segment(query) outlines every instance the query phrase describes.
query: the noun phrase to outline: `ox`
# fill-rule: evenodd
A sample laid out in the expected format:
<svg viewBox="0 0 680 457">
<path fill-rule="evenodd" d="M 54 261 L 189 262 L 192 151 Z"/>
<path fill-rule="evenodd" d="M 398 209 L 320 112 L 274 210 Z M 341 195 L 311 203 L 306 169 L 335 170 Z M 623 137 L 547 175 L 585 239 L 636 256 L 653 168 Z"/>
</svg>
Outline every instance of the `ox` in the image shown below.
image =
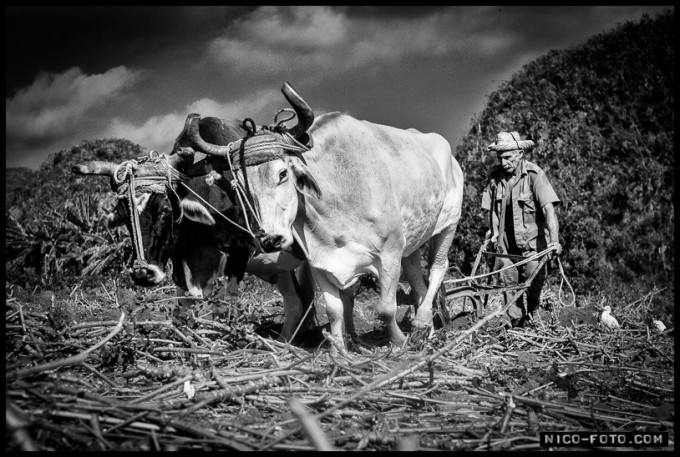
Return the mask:
<svg viewBox="0 0 680 457">
<path fill-rule="evenodd" d="M 336 111 L 314 119 L 313 110 L 286 82 L 281 90 L 297 115 L 298 123 L 291 129 L 263 129 L 229 145 L 216 145 L 201 136 L 198 115 L 189 116 L 187 129 L 195 148 L 209 155 L 228 158 L 233 172 L 249 183 L 250 194 L 258 210 L 262 230 L 260 242 L 265 251 L 288 250 L 296 239 L 306 252 L 314 280 L 322 291 L 332 334 L 344 351 L 343 320 L 354 339 L 351 308 L 347 291 L 364 273 L 376 277 L 380 292 L 377 314 L 385 324 L 392 344 L 400 347 L 406 340 L 396 321 L 396 297 L 401 268 L 414 293 L 417 309 L 413 325 L 418 336 L 432 331 L 433 302 L 448 267 L 448 254 L 461 213 L 463 192 L 463 174 L 446 140 L 439 134 L 400 129 L 359 120 Z M 420 262 L 420 247 L 428 242 L 430 247 L 429 281 L 425 280 Z M 305 144 L 308 152 L 299 152 Z"/>
<path fill-rule="evenodd" d="M 276 285 L 283 298 L 284 306 L 284 324 L 280 339 L 290 340 L 304 310 L 310 306 L 314 297 L 314 286 L 309 269 L 305 266 L 300 254 L 288 251 L 252 256 L 255 250 L 250 235 L 234 227 L 234 223 L 244 226 L 243 213 L 233 203 L 230 186 L 225 185 L 230 175 L 225 162 L 215 159 L 215 169 L 224 172 L 208 180 L 198 176 L 205 175 L 212 166 L 202 153 L 195 154 L 183 131 L 178 137 L 171 156 L 131 164 L 138 183 L 134 192 L 134 204 L 139 220 L 138 228 L 141 245 L 135 248 L 130 273 L 132 281 L 138 286 L 151 287 L 160 284 L 166 277 L 165 269 L 169 259 L 173 265 L 173 280 L 176 286 L 180 309 L 186 309 L 192 298 L 201 298 L 210 291 L 212 280 L 219 276 L 227 276 L 229 293 L 236 293 L 245 271 Z M 205 118 L 200 125 L 201 134 L 218 143 L 240 137 L 245 131 L 239 122 Z M 89 162 L 75 166 L 73 172 L 85 175 L 103 175 L 111 177 L 111 186 L 124 196 L 126 190 L 115 173 L 121 173 L 122 165 L 105 162 Z M 126 224 L 135 244 L 134 226 L 128 199 L 122 198 L 106 220 L 110 227 Z M 167 175 L 169 180 L 161 185 L 153 185 L 154 181 L 162 181 Z M 213 211 L 205 207 L 201 200 L 209 205 Z M 145 179 L 152 179 L 150 186 Z M 208 185 L 210 181 L 219 185 Z"/>
</svg>

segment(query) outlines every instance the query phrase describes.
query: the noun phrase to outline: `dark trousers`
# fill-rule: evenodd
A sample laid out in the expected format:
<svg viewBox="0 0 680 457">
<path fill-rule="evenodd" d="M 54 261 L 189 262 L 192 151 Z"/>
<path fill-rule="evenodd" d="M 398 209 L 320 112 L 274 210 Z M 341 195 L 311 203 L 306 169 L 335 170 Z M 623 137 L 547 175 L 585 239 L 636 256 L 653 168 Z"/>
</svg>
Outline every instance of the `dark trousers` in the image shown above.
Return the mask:
<svg viewBox="0 0 680 457">
<path fill-rule="evenodd" d="M 534 279 L 523 295 L 508 309 L 507 313 L 514 325 L 516 323 L 521 324 L 538 309 L 541 291 L 545 282 L 546 276 L 546 266 L 544 265 Z M 541 259 L 526 263 L 521 266 L 507 269 L 499 274 L 499 281 L 501 285 L 507 286 L 525 282 L 538 268 Z M 511 259 L 497 257 L 494 270 L 496 270 L 517 262 Z M 527 252 L 515 251 L 508 254 L 530 256 L 536 254 L 535 252 Z M 504 299 L 506 303 L 516 292 L 504 292 Z M 524 306 L 524 295 L 527 295 L 527 307 Z"/>
</svg>

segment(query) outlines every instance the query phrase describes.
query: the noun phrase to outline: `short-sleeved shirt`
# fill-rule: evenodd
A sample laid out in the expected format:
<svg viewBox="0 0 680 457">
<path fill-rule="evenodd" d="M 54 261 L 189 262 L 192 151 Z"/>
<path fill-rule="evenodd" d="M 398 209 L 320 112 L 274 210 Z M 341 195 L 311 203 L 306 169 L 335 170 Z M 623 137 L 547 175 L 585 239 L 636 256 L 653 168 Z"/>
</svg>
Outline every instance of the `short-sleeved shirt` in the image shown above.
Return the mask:
<svg viewBox="0 0 680 457">
<path fill-rule="evenodd" d="M 549 235 L 542 209 L 546 204 L 551 203 L 556 206 L 560 201 L 543 170 L 535 164 L 523 159 L 520 163 L 519 179 L 512 188 L 510 197 L 507 202 L 505 229 L 508 245 L 516 247 L 518 251 L 531 252 L 541 251 L 546 248 Z M 508 191 L 508 182 L 501 166 L 497 165 L 491 169 L 489 182 L 482 193 L 482 210 L 493 210 L 499 221 L 502 214 L 502 202 L 504 193 Z"/>
</svg>

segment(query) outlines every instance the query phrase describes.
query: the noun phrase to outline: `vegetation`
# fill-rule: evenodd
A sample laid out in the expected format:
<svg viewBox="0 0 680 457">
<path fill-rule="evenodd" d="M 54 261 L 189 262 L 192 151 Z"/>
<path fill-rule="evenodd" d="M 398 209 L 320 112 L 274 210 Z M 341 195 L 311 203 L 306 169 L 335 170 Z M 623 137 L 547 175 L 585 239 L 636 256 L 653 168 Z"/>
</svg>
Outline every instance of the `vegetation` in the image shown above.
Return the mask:
<svg viewBox="0 0 680 457">
<path fill-rule="evenodd" d="M 467 180 L 463 217 L 452 253 L 467 272 L 487 227 L 481 211 L 481 196 L 488 168 L 496 159 L 485 150 L 499 131 L 517 131 L 536 142 L 537 146 L 527 157 L 545 170 L 562 202 L 558 215 L 564 252 L 561 258 L 578 295 L 602 290 L 615 294 L 622 284 L 665 285 L 672 291 L 674 264 L 674 74 L 673 70 L 674 16 L 669 12 L 654 19 L 646 16 L 638 23 L 626 23 L 605 34 L 597 35 L 580 47 L 563 51 L 553 51 L 527 65 L 488 97 L 487 107 L 472 120 L 471 127 L 456 149 Z"/>
<path fill-rule="evenodd" d="M 646 16 L 637 23 L 626 23 L 573 49 L 551 52 L 529 64 L 488 97 L 487 107 L 472 120 L 470 130 L 455 150 L 466 175 L 466 183 L 463 216 L 450 255 L 452 264 L 468 275 L 487 227 L 480 208 L 481 192 L 486 182 L 487 169 L 496 159 L 485 151 L 499 130 L 515 130 L 538 143 L 528 157 L 545 170 L 562 201 L 558 214 L 564 251 L 561 261 L 578 295 L 600 292 L 617 293 L 620 284 L 666 287 L 672 295 L 674 264 L 674 185 L 673 12 L 652 19 Z M 6 189 L 6 269 L 8 280 L 31 286 L 82 280 L 81 274 L 117 275 L 130 255 L 129 241 L 125 229 L 108 230 L 103 223 L 104 208 L 112 207 L 114 200 L 105 178 L 82 177 L 70 173 L 73 164 L 89 159 L 119 161 L 144 155 L 142 148 L 126 140 L 98 140 L 84 143 L 52 155 L 37 173 L 23 169 L 8 169 Z"/>
<path fill-rule="evenodd" d="M 67 150 L 63 150 L 51 155 L 38 171 L 23 169 L 7 169 L 6 214 L 6 274 L 9 281 L 29 287 L 41 286 L 49 287 L 72 284 L 76 280 L 93 275 L 119 275 L 131 253 L 129 238 L 124 228 L 108 229 L 104 223 L 105 208 L 113 208 L 116 198 L 110 191 L 108 180 L 103 177 L 87 177 L 75 175 L 71 171 L 72 166 L 83 161 L 96 160 L 119 162 L 144 155 L 142 148 L 126 140 L 98 140 L 84 142 Z"/>
</svg>

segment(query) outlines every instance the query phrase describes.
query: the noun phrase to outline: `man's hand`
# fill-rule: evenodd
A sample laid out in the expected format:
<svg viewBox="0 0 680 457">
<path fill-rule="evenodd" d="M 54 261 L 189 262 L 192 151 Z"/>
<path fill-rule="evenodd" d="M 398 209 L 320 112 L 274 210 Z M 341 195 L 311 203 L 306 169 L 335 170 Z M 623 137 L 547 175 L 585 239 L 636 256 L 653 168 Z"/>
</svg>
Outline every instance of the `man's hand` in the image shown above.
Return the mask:
<svg viewBox="0 0 680 457">
<path fill-rule="evenodd" d="M 492 247 L 494 251 L 497 249 L 497 243 L 498 235 L 496 234 L 492 235 L 491 229 L 486 232 L 485 239 L 490 242 Z"/>
<path fill-rule="evenodd" d="M 552 242 L 548 244 L 547 248 L 549 249 L 551 248 L 555 248 L 555 249 L 551 255 L 558 256 L 560 255 L 562 251 L 562 247 L 560 243 L 558 242 Z"/>
</svg>

